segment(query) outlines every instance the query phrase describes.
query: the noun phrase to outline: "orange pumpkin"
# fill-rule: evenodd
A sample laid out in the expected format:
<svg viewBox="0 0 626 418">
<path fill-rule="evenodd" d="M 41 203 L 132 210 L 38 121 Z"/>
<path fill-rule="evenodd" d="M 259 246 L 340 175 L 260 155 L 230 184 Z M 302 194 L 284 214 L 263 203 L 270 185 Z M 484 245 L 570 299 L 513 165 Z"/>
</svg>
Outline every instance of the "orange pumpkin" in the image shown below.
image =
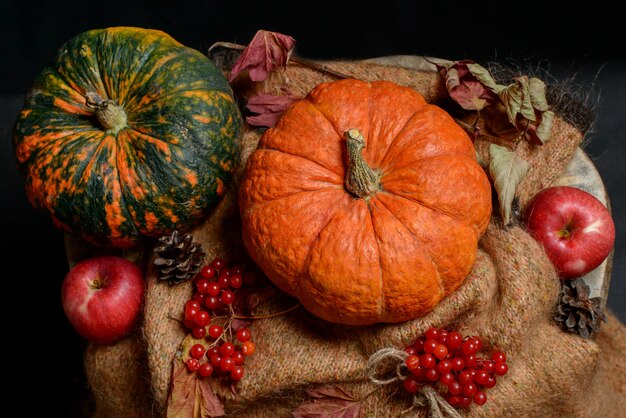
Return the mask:
<svg viewBox="0 0 626 418">
<path fill-rule="evenodd" d="M 427 314 L 446 296 L 458 288 L 473 267 L 479 239 L 486 229 L 491 213 L 491 187 L 486 175 L 476 161 L 474 147 L 468 136 L 444 110 L 427 103 L 417 91 L 388 82 L 364 82 L 353 79 L 320 84 L 304 99 L 290 106 L 274 128 L 265 132 L 247 163 L 240 191 L 240 210 L 242 217 L 244 243 L 251 257 L 278 287 L 297 298 L 312 313 L 329 321 L 352 325 L 401 322 Z"/>
</svg>

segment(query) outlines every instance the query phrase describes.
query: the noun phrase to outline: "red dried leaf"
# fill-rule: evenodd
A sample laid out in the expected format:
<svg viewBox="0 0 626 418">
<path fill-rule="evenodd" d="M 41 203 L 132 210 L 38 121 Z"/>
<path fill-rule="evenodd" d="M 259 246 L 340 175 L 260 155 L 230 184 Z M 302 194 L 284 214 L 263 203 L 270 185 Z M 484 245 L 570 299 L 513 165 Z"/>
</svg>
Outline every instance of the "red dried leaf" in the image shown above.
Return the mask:
<svg viewBox="0 0 626 418">
<path fill-rule="evenodd" d="M 266 79 L 268 74 L 277 66 L 285 68 L 295 45 L 295 39 L 287 35 L 259 29 L 247 47 L 243 51 L 232 68 L 229 81 L 233 80 L 243 71 L 247 70 L 252 81 L 262 81 Z"/>
<path fill-rule="evenodd" d="M 446 82 L 446 87 L 451 98 L 460 105 L 463 109 L 470 110 L 482 110 L 485 106 L 499 102 L 499 99 L 495 91 L 497 85 L 489 73 L 486 69 L 470 60 L 461 60 L 453 63 L 447 66 L 437 63 L 433 63 L 444 78 Z"/>
<path fill-rule="evenodd" d="M 171 388 L 168 401 L 167 412 L 167 418 L 205 418 L 222 416 L 225 414 L 222 403 L 213 391 L 207 382 L 199 379 L 196 373 L 189 372 L 183 362 L 178 360 L 174 360 L 171 383 Z"/>
<path fill-rule="evenodd" d="M 335 418 L 356 418 L 361 417 L 361 400 L 356 398 L 346 390 L 339 386 L 331 387 L 327 386 L 310 389 L 306 392 L 313 399 L 302 404 L 292 412 L 293 418 L 316 418 L 320 417 Z"/>
<path fill-rule="evenodd" d="M 285 111 L 291 104 L 300 99 L 298 96 L 288 95 L 277 96 L 265 93 L 259 93 L 261 94 L 251 97 L 248 101 L 246 107 L 249 111 L 257 115 L 247 116 L 246 119 L 247 123 L 253 126 L 264 127 L 273 127 Z"/>
<path fill-rule="evenodd" d="M 260 303 L 275 294 L 275 290 L 270 287 L 263 287 L 256 286 L 252 287 L 247 287 L 237 290 L 237 297 L 232 305 L 235 315 L 244 316 L 250 316 L 254 314 L 254 311 Z"/>
</svg>

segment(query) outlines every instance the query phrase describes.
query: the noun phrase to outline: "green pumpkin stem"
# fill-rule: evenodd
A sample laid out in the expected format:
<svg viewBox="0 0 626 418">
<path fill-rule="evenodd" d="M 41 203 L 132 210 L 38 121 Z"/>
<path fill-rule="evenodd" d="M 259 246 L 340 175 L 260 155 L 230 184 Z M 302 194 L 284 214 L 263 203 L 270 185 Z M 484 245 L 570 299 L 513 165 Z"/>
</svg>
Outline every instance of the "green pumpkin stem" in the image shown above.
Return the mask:
<svg viewBox="0 0 626 418">
<path fill-rule="evenodd" d="M 127 127 L 127 114 L 123 107 L 118 104 L 115 100 L 103 99 L 98 93 L 90 92 L 85 95 L 86 100 L 86 104 L 90 109 L 94 110 L 96 116 L 102 128 L 106 131 L 110 131 L 114 134 L 117 134 L 123 128 Z"/>
<path fill-rule="evenodd" d="M 362 155 L 362 151 L 365 147 L 365 140 L 362 134 L 356 129 L 351 129 L 343 133 L 346 143 L 348 158 L 348 166 L 345 181 L 345 186 L 347 190 L 357 198 L 363 198 L 367 199 L 380 190 L 380 174 L 367 165 Z"/>
</svg>

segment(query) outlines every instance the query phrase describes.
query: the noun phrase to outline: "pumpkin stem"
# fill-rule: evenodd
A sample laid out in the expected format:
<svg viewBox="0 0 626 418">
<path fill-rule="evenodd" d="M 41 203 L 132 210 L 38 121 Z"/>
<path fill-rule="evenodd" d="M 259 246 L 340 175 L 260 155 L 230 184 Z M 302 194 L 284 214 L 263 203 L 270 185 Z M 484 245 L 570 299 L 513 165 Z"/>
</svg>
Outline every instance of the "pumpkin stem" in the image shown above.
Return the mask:
<svg viewBox="0 0 626 418">
<path fill-rule="evenodd" d="M 127 127 L 127 115 L 123 107 L 118 104 L 115 100 L 103 99 L 98 93 L 90 92 L 85 95 L 87 108 L 88 107 L 93 110 L 102 128 L 107 131 L 111 131 L 113 134 L 117 134 L 123 128 Z"/>
<path fill-rule="evenodd" d="M 344 133 L 348 156 L 348 166 L 345 181 L 345 187 L 350 193 L 359 198 L 363 198 L 367 199 L 380 190 L 380 174 L 367 165 L 362 155 L 362 151 L 365 147 L 365 140 L 362 134 L 356 129 L 350 129 Z"/>
</svg>

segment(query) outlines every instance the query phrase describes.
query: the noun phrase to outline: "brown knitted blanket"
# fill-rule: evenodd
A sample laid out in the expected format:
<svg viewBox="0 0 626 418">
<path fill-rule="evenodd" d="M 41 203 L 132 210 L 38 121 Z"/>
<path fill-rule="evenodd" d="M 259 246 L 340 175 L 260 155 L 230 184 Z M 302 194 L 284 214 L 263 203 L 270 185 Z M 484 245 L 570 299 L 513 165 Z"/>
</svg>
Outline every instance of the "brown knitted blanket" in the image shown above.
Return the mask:
<svg viewBox="0 0 626 418">
<path fill-rule="evenodd" d="M 474 269 L 462 286 L 427 316 L 401 324 L 351 327 L 327 323 L 300 309 L 286 315 L 254 322 L 252 327 L 257 349 L 246 365 L 247 375 L 238 385 L 238 395 L 224 399 L 227 414 L 235 416 L 288 416 L 307 397 L 306 389 L 317 385 L 340 384 L 357 396 L 363 396 L 376 388 L 368 379 L 367 361 L 370 355 L 384 347 L 404 348 L 431 326 L 455 328 L 463 334 L 480 335 L 485 344 L 498 347 L 507 353 L 510 372 L 488 391 L 488 403 L 460 412 L 469 416 L 511 417 L 618 417 L 626 407 L 626 330 L 612 314 L 594 342 L 564 332 L 551 320 L 560 284 L 553 267 L 538 244 L 520 227 L 502 228 L 493 223 L 482 239 Z M 163 416 L 166 410 L 174 355 L 186 333 L 183 326 L 167 317 L 179 317 L 185 302 L 192 294 L 192 283 L 171 287 L 159 284 L 148 267 L 143 323 L 140 332 L 112 346 L 90 345 L 85 354 L 85 367 L 96 405 L 95 417 L 140 417 Z M 209 260 L 217 256 L 245 258 L 236 199 L 238 182 L 245 161 L 261 136 L 258 130 L 248 130 L 244 136 L 240 169 L 223 200 L 207 220 L 193 231 L 194 238 L 202 244 Z M 561 115 L 555 119 L 551 141 L 542 147 L 524 144 L 523 154 L 532 167 L 517 192 L 522 206 L 538 191 L 551 184 L 567 164 L 585 135 Z M 335 69 L 364 80 L 388 80 L 417 89 L 430 102 L 439 103 L 445 94 L 438 74 L 368 63 L 336 62 L 329 64 Z M 365 416 L 386 417 L 410 415 L 427 416 L 426 408 L 411 408 L 411 398 L 397 385 L 391 384 L 377 391 L 362 403 Z M 304 95 L 314 86 L 330 79 L 325 74 L 292 64 L 279 79 L 274 78 L 257 88 L 276 93 L 285 86 L 295 94 Z M 483 157 L 488 144 L 479 138 L 475 145 Z"/>
</svg>

